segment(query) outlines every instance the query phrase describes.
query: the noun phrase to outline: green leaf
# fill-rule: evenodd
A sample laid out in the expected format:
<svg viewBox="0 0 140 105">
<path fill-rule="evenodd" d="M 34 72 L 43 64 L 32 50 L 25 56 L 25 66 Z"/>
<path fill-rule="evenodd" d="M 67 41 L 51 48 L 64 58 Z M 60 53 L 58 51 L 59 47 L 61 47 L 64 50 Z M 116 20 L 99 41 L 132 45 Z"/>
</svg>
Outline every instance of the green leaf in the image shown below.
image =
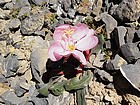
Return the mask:
<svg viewBox="0 0 140 105">
<path fill-rule="evenodd" d="M 43 84 L 45 85 L 41 87 L 38 91 L 41 95 L 48 96 L 49 92 L 48 87 L 49 89 L 50 83 L 46 84 Z"/>
<path fill-rule="evenodd" d="M 90 80 L 91 80 L 92 74 L 90 71 L 85 71 L 83 76 L 78 77 L 80 78 L 76 77 L 72 78 L 70 81 L 65 84 L 65 88 L 67 91 L 76 90 L 84 88 L 88 85 Z"/>
<path fill-rule="evenodd" d="M 63 94 L 61 93 L 65 90 L 64 87 L 64 83 L 65 85 L 66 81 L 61 81 L 63 82 L 58 82 L 51 86 L 49 89 L 54 95 L 58 95 Z"/>
</svg>

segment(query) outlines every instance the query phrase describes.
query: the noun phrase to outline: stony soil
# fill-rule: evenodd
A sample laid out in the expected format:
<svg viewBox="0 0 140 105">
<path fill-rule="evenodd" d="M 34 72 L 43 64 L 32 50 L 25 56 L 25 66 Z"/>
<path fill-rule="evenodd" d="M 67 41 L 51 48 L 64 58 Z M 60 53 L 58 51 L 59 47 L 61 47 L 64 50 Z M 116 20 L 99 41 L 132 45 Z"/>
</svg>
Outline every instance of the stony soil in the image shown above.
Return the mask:
<svg viewBox="0 0 140 105">
<path fill-rule="evenodd" d="M 59 96 L 55 96 L 49 93 L 48 97 L 39 96 L 38 89 L 44 82 L 48 78 L 44 76 L 47 71 L 46 63 L 48 62 L 48 48 L 52 41 L 52 37 L 55 27 L 61 24 L 69 24 L 74 25 L 77 23 L 84 23 L 95 30 L 96 30 L 96 35 L 99 37 L 100 41 L 96 49 L 92 49 L 92 52 L 89 58 L 89 64 L 84 68 L 89 68 L 93 74 L 93 78 L 86 89 L 86 97 L 87 105 L 140 105 L 140 76 L 139 78 L 140 72 L 140 13 L 140 0 L 0 0 L 0 105 L 76 105 L 75 93 L 70 93 L 65 91 Z"/>
</svg>

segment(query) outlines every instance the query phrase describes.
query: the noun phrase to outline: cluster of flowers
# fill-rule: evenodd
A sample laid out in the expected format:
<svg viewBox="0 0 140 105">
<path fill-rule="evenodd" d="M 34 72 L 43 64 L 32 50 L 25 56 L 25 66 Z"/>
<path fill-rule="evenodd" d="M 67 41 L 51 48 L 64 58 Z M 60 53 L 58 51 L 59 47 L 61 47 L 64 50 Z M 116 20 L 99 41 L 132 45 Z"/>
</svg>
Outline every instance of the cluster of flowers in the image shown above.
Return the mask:
<svg viewBox="0 0 140 105">
<path fill-rule="evenodd" d="M 54 41 L 49 48 L 48 55 L 49 53 L 49 57 L 52 61 L 56 61 L 59 60 L 63 57 L 68 58 L 71 54 L 77 59 L 84 65 L 88 64 L 87 63 L 86 59 L 83 52 L 91 49 L 97 45 L 98 43 L 98 39 L 95 35 L 94 36 L 95 32 L 93 29 L 89 29 L 86 24 L 80 23 L 74 26 L 67 24 L 61 25 L 56 28 L 54 32 L 53 37 Z"/>
</svg>

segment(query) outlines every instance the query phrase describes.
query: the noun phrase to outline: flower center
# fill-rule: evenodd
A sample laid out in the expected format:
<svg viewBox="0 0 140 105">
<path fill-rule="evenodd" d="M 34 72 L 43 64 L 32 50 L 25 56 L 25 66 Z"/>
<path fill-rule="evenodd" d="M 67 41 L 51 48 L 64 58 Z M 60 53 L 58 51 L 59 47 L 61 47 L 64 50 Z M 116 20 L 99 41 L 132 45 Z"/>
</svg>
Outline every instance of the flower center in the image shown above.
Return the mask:
<svg viewBox="0 0 140 105">
<path fill-rule="evenodd" d="M 68 45 L 68 49 L 71 51 L 75 50 L 75 46 L 73 45 Z"/>
<path fill-rule="evenodd" d="M 69 29 L 71 30 L 64 30 L 62 31 L 66 34 L 64 35 L 71 35 L 74 31 L 74 29 Z"/>
</svg>

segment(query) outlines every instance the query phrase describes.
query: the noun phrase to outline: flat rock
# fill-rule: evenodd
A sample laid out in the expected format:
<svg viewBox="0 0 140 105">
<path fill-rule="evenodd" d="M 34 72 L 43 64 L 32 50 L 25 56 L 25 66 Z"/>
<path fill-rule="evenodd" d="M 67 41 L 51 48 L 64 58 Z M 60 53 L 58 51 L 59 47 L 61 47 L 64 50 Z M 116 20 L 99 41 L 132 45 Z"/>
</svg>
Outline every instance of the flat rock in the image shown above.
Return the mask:
<svg viewBox="0 0 140 105">
<path fill-rule="evenodd" d="M 140 52 L 137 46 L 137 43 L 127 43 L 121 46 L 121 51 L 124 57 L 128 63 L 134 63 L 135 61 L 136 60 L 140 58 Z"/>
<path fill-rule="evenodd" d="M 24 97 L 20 97 L 20 98 L 15 95 L 17 94 L 15 94 L 9 90 L 7 90 L 1 97 L 3 101 L 4 101 L 6 105 L 17 105 L 22 103 L 28 98 Z"/>
<path fill-rule="evenodd" d="M 120 70 L 122 74 L 127 80 L 128 81 L 130 82 L 133 87 L 140 91 L 140 75 L 139 77 L 140 73 L 140 69 L 139 71 L 140 65 L 138 64 L 134 64 L 136 65 L 130 64 L 128 65 L 127 65 L 120 67 Z"/>
<path fill-rule="evenodd" d="M 136 21 L 138 17 L 136 11 L 136 4 L 135 0 L 122 0 L 122 1 L 116 9 L 115 8 L 114 14 L 118 19 L 125 22 L 128 21 Z"/>
<path fill-rule="evenodd" d="M 23 34 L 28 34 L 28 35 L 32 34 L 36 31 L 42 30 L 41 29 L 44 23 L 44 15 L 42 13 L 38 13 L 40 14 L 31 15 L 28 17 L 26 17 L 22 22 L 21 20 L 21 25 L 20 29 Z"/>
<path fill-rule="evenodd" d="M 123 66 L 127 64 L 127 62 L 121 57 L 117 54 L 114 59 L 110 61 L 110 62 L 106 64 L 106 68 L 109 70 L 119 70 L 120 66 Z"/>
<path fill-rule="evenodd" d="M 11 0 L 0 0 L 0 4 L 4 4 L 8 2 L 11 2 Z"/>
<path fill-rule="evenodd" d="M 32 71 L 34 78 L 36 78 L 38 80 L 42 74 L 46 71 L 46 63 L 48 59 L 48 50 L 46 49 L 38 49 L 32 52 L 30 57 L 31 61 L 31 65 Z"/>
<path fill-rule="evenodd" d="M 110 37 L 110 33 L 115 29 L 113 28 L 117 27 L 117 22 L 112 16 L 105 12 L 106 13 L 101 13 L 100 15 L 102 20 L 106 25 L 106 29 L 108 37 L 109 39 Z"/>
<path fill-rule="evenodd" d="M 8 26 L 9 26 L 10 29 L 14 29 L 19 27 L 21 23 L 19 19 L 15 18 L 13 18 L 10 22 Z"/>
<path fill-rule="evenodd" d="M 125 37 L 127 30 L 124 26 L 118 26 L 120 27 L 116 27 L 113 31 L 114 37 L 117 47 L 119 47 L 124 44 L 125 44 Z"/>
</svg>

